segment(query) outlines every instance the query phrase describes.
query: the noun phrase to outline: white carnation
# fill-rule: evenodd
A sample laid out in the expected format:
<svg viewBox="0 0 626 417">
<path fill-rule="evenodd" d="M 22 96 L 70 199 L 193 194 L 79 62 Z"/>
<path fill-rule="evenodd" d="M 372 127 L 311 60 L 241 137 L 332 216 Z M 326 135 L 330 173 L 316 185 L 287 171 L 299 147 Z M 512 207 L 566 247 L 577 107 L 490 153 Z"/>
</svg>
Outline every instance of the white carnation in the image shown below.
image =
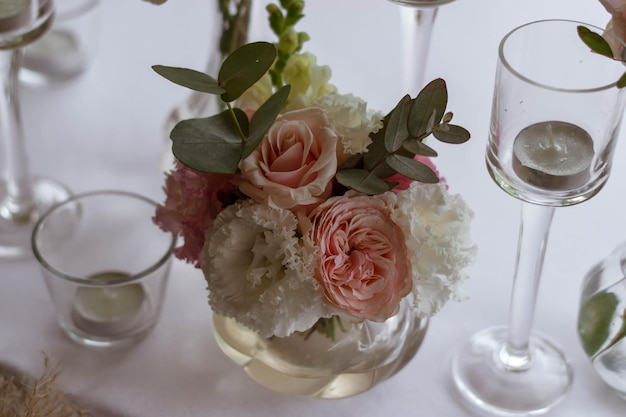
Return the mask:
<svg viewBox="0 0 626 417">
<path fill-rule="evenodd" d="M 369 137 L 370 133 L 376 132 L 383 127 L 383 117 L 382 113 L 372 111 L 367 109 L 367 103 L 362 99 L 351 94 L 346 95 L 335 93 L 331 93 L 318 98 L 313 103 L 324 110 L 337 133 L 341 139 L 344 154 L 349 155 L 353 155 L 366 152 L 369 145 L 372 141 Z"/>
<path fill-rule="evenodd" d="M 314 255 L 296 235 L 297 221 L 295 215 L 287 210 L 276 209 L 248 201 L 235 203 L 220 212 L 207 235 L 207 242 L 204 246 L 202 268 L 208 284 L 210 305 L 215 313 L 233 318 L 265 337 L 275 336 L 284 337 L 294 332 L 307 330 L 321 317 L 330 315 L 325 303 L 323 291 L 313 276 Z"/>
<path fill-rule="evenodd" d="M 449 299 L 460 300 L 467 298 L 461 286 L 467 275 L 465 270 L 474 260 L 477 248 L 471 243 L 470 224 L 473 214 L 460 195 L 451 195 L 444 184 L 425 184 L 414 181 L 407 190 L 398 192 L 397 211 L 393 214 L 406 232 L 406 240 L 407 248 L 412 257 L 414 308 L 420 316 L 431 316 L 438 312 Z"/>
</svg>

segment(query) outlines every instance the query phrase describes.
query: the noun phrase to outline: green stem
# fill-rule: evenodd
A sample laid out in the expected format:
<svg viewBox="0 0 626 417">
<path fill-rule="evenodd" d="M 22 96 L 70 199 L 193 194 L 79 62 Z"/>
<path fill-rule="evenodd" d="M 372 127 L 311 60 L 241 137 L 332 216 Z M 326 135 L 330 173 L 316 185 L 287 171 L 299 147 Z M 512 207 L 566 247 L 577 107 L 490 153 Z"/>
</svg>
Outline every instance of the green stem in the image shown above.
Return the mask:
<svg viewBox="0 0 626 417">
<path fill-rule="evenodd" d="M 244 143 L 248 140 L 247 139 L 241 128 L 241 127 L 234 112 L 233 108 L 230 103 L 226 103 L 227 107 L 239 134 L 241 138 Z"/>
</svg>

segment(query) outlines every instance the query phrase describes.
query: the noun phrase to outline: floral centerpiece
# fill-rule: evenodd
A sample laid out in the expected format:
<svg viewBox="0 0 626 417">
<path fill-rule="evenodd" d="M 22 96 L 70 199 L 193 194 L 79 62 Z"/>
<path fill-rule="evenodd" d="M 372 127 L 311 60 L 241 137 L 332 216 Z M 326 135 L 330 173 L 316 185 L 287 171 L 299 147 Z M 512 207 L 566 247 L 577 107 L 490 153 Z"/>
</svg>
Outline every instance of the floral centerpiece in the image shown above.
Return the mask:
<svg viewBox="0 0 626 417">
<path fill-rule="evenodd" d="M 318 64 L 315 55 L 301 50 L 309 36 L 295 30 L 295 25 L 303 16 L 303 0 L 286 0 L 268 6 L 270 26 L 279 39 L 277 43 L 253 42 L 234 51 L 224 61 L 216 78 L 191 69 L 154 65 L 155 72 L 182 86 L 219 96 L 225 111 L 209 117 L 183 120 L 171 131 L 172 149 L 178 163 L 165 179 L 166 202 L 158 207 L 154 220 L 165 230 L 179 234 L 184 242 L 174 254 L 202 269 L 208 288 L 209 304 L 216 315 L 230 317 L 263 338 L 306 337 L 318 331 L 331 340 L 351 323 L 384 322 L 397 314 L 403 301 L 409 301 L 411 315 L 425 318 L 437 313 L 448 300 L 466 298 L 461 287 L 476 250 L 469 237 L 471 211 L 460 196 L 452 193 L 430 159 L 438 154 L 424 139 L 431 136 L 446 143 L 461 144 L 470 138 L 467 130 L 451 123 L 452 114 L 445 111 L 447 100 L 446 84 L 441 78 L 430 82 L 415 99 L 405 95 L 387 115 L 367 109 L 367 103 L 357 96 L 342 93 L 330 82 L 331 68 Z"/>
</svg>

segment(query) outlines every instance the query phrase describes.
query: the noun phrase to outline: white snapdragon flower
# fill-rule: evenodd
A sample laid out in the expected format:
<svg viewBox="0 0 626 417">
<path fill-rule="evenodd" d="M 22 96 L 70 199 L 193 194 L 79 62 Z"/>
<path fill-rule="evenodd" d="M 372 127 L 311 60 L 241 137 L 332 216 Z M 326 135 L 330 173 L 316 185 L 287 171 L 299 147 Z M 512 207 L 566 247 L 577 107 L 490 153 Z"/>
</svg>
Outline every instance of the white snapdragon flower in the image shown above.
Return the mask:
<svg viewBox="0 0 626 417">
<path fill-rule="evenodd" d="M 467 297 L 461 287 L 467 276 L 465 270 L 474 260 L 477 248 L 471 243 L 470 224 L 473 214 L 460 195 L 452 195 L 447 190 L 445 184 L 425 184 L 414 181 L 407 190 L 398 192 L 397 210 L 394 214 L 396 220 L 405 231 L 407 248 L 412 257 L 414 308 L 420 316 L 431 316 L 438 312 L 449 299 L 460 301 Z"/>
<path fill-rule="evenodd" d="M 284 111 L 288 111 L 306 108 L 312 106 L 313 101 L 317 98 L 336 91 L 336 87 L 329 83 L 332 73 L 330 67 L 317 65 L 317 60 L 314 54 L 309 53 L 293 54 L 288 60 L 283 71 L 283 79 L 285 83 L 291 85 L 291 91 L 289 96 L 288 103 Z"/>
<path fill-rule="evenodd" d="M 345 94 L 331 93 L 314 99 L 314 105 L 320 107 L 327 115 L 331 123 L 341 140 L 345 157 L 366 152 L 369 145 L 372 142 L 369 135 L 376 132 L 383 127 L 383 114 L 379 112 L 375 112 L 367 109 L 367 103 L 362 99 L 351 94 Z"/>
<path fill-rule="evenodd" d="M 238 202 L 221 211 L 207 235 L 207 242 L 204 246 L 202 268 L 208 284 L 210 305 L 215 313 L 234 318 L 240 323 L 259 333 L 263 337 L 277 336 L 284 337 L 294 332 L 308 330 L 319 318 L 331 315 L 324 301 L 323 290 L 314 278 L 313 272 L 315 256 L 296 235 L 297 220 L 294 214 L 287 210 L 276 209 L 247 200 Z"/>
</svg>

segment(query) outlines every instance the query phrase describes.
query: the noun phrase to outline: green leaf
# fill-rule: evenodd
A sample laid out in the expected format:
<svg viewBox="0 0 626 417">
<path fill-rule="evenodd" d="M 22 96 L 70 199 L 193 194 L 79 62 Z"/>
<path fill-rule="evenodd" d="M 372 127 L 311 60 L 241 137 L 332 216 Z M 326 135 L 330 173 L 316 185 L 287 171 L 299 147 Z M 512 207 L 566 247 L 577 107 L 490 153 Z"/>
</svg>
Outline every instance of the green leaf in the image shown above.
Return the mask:
<svg viewBox="0 0 626 417">
<path fill-rule="evenodd" d="M 220 96 L 224 102 L 232 102 L 241 96 L 244 92 L 258 81 L 269 69 L 272 65 L 277 55 L 276 47 L 272 43 L 264 42 L 256 42 L 247 44 L 237 49 L 226 58 L 221 67 L 218 76 L 219 85 L 226 91 Z"/>
<path fill-rule="evenodd" d="M 286 85 L 275 93 L 264 103 L 259 108 L 254 114 L 250 122 L 250 127 L 249 136 L 243 151 L 242 158 L 249 156 L 256 148 L 274 122 L 286 102 L 289 95 L 290 89 L 290 85 Z"/>
<path fill-rule="evenodd" d="M 410 136 L 415 138 L 424 137 L 430 134 L 433 125 L 437 124 L 441 121 L 447 105 L 448 97 L 445 81 L 442 79 L 435 79 L 425 86 L 419 94 L 414 100 L 409 114 L 408 125 L 408 129 Z"/>
<path fill-rule="evenodd" d="M 391 113 L 388 121 L 386 124 L 384 139 L 385 149 L 390 153 L 396 152 L 397 150 L 401 148 L 402 144 L 409 136 L 407 122 L 409 112 L 412 100 L 409 95 L 405 95 L 398 103 Z"/>
<path fill-rule="evenodd" d="M 189 167 L 202 172 L 225 173 L 234 173 L 238 171 L 238 166 L 244 147 L 244 143 L 233 121 L 231 114 L 228 110 L 211 117 L 183 120 L 174 127 L 170 135 L 173 142 L 172 150 L 177 159 Z M 245 134 L 248 128 L 247 116 L 239 108 L 232 109 Z"/>
<path fill-rule="evenodd" d="M 619 79 L 617 82 L 617 86 L 618 88 L 622 88 L 626 87 L 626 73 L 624 73 Z"/>
<path fill-rule="evenodd" d="M 386 163 L 398 173 L 414 180 L 426 183 L 436 183 L 440 180 L 430 167 L 422 163 L 401 155 L 391 155 L 386 159 Z"/>
<path fill-rule="evenodd" d="M 435 157 L 438 156 L 437 152 L 432 148 L 418 140 L 412 139 L 408 139 L 403 144 L 403 148 L 410 152 L 411 154 L 415 155 L 419 155 L 431 157 Z"/>
<path fill-rule="evenodd" d="M 435 137 L 439 140 L 446 143 L 455 144 L 460 144 L 465 142 L 470 139 L 470 133 L 464 128 L 460 126 L 445 123 L 438 125 L 434 126 L 432 132 Z"/>
<path fill-rule="evenodd" d="M 614 293 L 606 292 L 600 292 L 595 294 L 586 300 L 581 307 L 578 319 L 578 333 L 585 351 L 589 357 L 593 357 L 608 339 L 610 332 L 610 327 L 619 302 L 618 298 Z"/>
<path fill-rule="evenodd" d="M 577 29 L 578 34 L 582 41 L 593 51 L 597 53 L 610 58 L 613 60 L 614 56 L 610 46 L 606 40 L 600 35 L 583 26 L 578 26 Z"/>
<path fill-rule="evenodd" d="M 368 151 L 363 155 L 363 159 L 364 165 L 366 169 L 371 170 L 375 168 L 388 154 L 386 150 L 384 145 L 386 133 L 386 126 L 388 122 L 388 118 L 385 118 L 383 128 L 374 133 L 369 136 L 372 142 L 368 147 Z"/>
<path fill-rule="evenodd" d="M 172 82 L 196 91 L 214 94 L 221 94 L 225 92 L 223 88 L 219 86 L 218 82 L 212 77 L 204 73 L 190 69 L 184 68 L 172 67 L 160 65 L 155 65 L 151 68 L 160 75 Z"/>
<path fill-rule="evenodd" d="M 394 186 L 386 182 L 365 170 L 357 169 L 346 169 L 338 171 L 335 177 L 339 183 L 347 187 L 365 194 L 371 195 L 380 194 L 389 190 Z"/>
</svg>

